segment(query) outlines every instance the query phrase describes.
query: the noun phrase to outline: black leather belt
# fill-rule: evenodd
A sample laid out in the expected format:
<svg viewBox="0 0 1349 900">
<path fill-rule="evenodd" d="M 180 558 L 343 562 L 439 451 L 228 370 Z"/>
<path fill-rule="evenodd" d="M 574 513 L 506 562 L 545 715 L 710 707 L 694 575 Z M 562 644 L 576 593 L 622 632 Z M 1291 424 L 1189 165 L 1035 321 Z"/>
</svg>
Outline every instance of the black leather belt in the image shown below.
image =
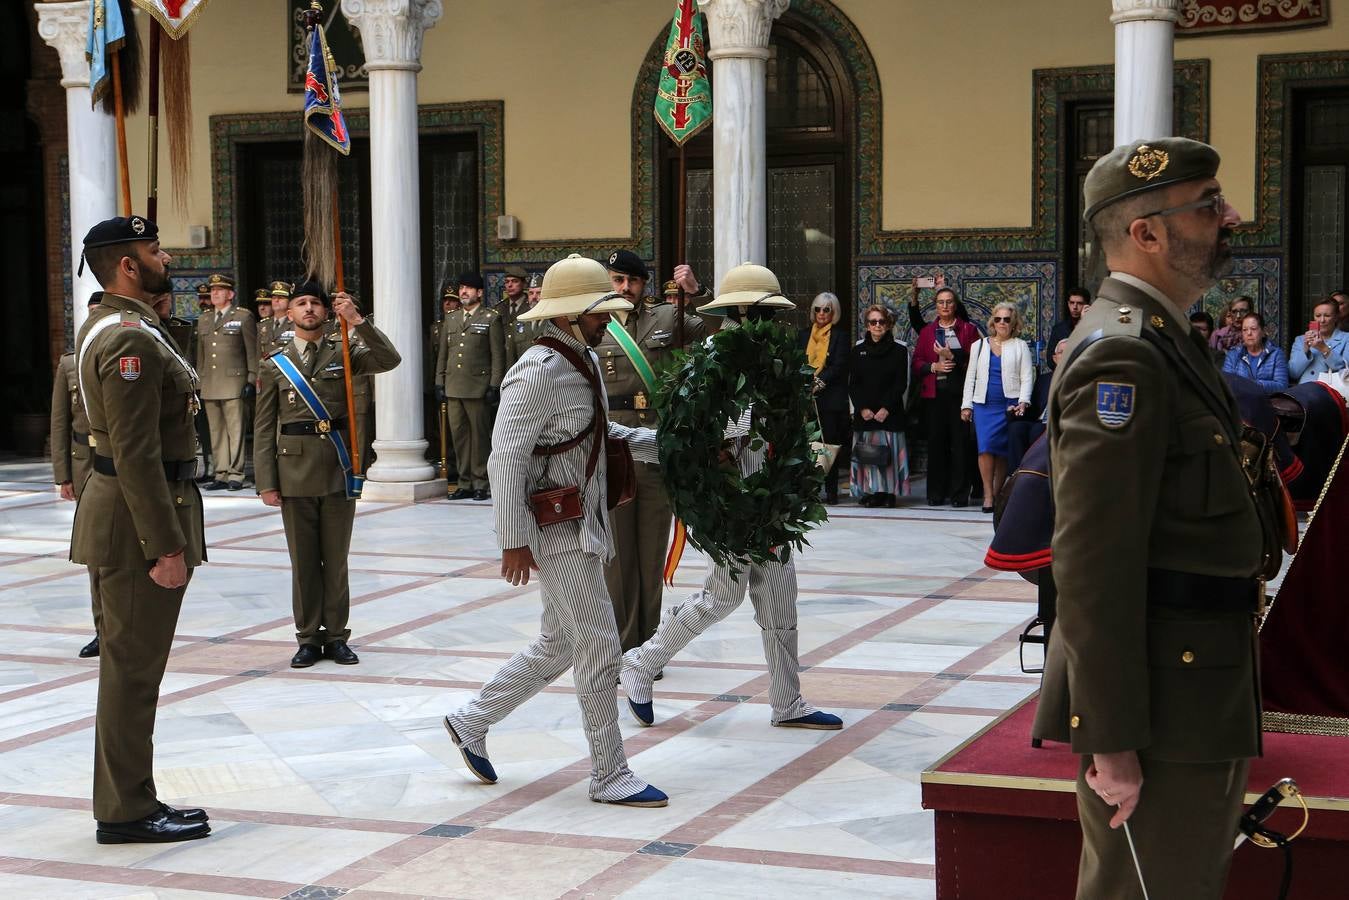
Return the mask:
<svg viewBox="0 0 1349 900">
<path fill-rule="evenodd" d="M 187 481 L 195 479 L 197 474 L 197 461 L 194 459 L 182 461 L 163 461 L 162 465 L 167 481 Z M 112 458 L 95 454 L 93 458 L 93 469 L 98 473 L 115 477 L 117 472 Z"/>
<path fill-rule="evenodd" d="M 76 431 L 72 431 L 72 441 L 76 444 L 88 447 L 89 445 L 89 435 L 85 433 L 81 433 Z"/>
<path fill-rule="evenodd" d="M 332 420 L 287 423 L 280 426 L 280 433 L 284 435 L 303 435 L 326 434 L 333 430 L 342 431 L 347 427 L 347 419 L 336 419 Z"/>
<path fill-rule="evenodd" d="M 650 408 L 650 402 L 648 396 L 642 392 L 632 395 L 610 396 L 608 400 L 608 406 L 611 411 L 626 410 L 644 411 Z"/>
<path fill-rule="evenodd" d="M 1150 605 L 1196 612 L 1256 613 L 1261 600 L 1261 582 L 1253 576 L 1249 578 L 1214 576 L 1160 569 L 1148 568 L 1148 601 Z"/>
</svg>

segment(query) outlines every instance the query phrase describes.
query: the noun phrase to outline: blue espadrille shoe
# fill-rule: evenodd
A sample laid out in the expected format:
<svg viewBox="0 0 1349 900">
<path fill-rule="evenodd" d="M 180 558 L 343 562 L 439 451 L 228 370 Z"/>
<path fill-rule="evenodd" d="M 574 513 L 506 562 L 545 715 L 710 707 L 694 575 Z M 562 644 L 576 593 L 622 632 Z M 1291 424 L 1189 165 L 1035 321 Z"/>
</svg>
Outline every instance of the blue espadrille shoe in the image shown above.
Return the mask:
<svg viewBox="0 0 1349 900">
<path fill-rule="evenodd" d="M 448 716 L 443 718 L 444 726 L 456 746 L 459 750 L 467 768 L 481 782 L 487 784 L 496 784 L 498 777 L 493 766 L 488 758 L 469 751 L 461 742 L 457 734 L 450 723 Z"/>
<path fill-rule="evenodd" d="M 816 711 L 807 715 L 774 723 L 778 727 L 788 727 L 821 730 L 839 730 L 844 726 L 840 717 L 821 711 Z"/>
<path fill-rule="evenodd" d="M 600 802 L 633 807 L 655 808 L 668 806 L 668 797 L 663 791 L 649 785 L 641 791 L 619 800 L 606 800 L 594 798 L 596 802 Z"/>
</svg>

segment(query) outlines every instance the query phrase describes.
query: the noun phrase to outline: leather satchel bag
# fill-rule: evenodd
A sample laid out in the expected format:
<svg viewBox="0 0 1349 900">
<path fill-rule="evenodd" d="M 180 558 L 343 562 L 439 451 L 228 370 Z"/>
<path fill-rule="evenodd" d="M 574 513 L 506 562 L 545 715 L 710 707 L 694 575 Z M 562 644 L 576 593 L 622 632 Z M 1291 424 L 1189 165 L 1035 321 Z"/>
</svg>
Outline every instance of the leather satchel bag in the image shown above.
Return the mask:
<svg viewBox="0 0 1349 900">
<path fill-rule="evenodd" d="M 636 489 L 635 466 L 627 441 L 605 436 L 607 505 L 610 510 L 627 504 L 635 498 Z"/>
</svg>

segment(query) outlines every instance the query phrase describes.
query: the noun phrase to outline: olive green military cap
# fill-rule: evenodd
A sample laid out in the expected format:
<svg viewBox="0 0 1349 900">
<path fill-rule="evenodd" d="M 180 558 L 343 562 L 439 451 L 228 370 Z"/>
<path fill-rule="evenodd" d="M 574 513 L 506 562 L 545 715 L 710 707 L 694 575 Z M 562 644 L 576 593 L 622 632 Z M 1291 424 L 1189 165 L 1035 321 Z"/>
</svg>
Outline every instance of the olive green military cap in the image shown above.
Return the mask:
<svg viewBox="0 0 1349 900">
<path fill-rule="evenodd" d="M 230 276 L 218 273 L 213 273 L 208 278 L 207 283 L 210 288 L 221 287 L 231 289 L 235 287 L 234 281 Z"/>
<path fill-rule="evenodd" d="M 1101 209 L 1121 200 L 1182 182 L 1215 177 L 1221 161 L 1216 150 L 1207 144 L 1182 137 L 1167 137 L 1138 141 L 1116 147 L 1096 162 L 1086 177 L 1083 190 L 1086 209 L 1083 220 L 1090 222 Z"/>
<path fill-rule="evenodd" d="M 508 277 L 514 277 L 523 280 L 528 277 L 528 272 L 522 267 L 517 265 L 513 265 L 507 267 L 504 271 L 504 275 Z"/>
<path fill-rule="evenodd" d="M 270 303 L 271 299 L 271 296 L 267 288 L 257 288 L 255 291 L 255 302 L 261 302 Z"/>
</svg>

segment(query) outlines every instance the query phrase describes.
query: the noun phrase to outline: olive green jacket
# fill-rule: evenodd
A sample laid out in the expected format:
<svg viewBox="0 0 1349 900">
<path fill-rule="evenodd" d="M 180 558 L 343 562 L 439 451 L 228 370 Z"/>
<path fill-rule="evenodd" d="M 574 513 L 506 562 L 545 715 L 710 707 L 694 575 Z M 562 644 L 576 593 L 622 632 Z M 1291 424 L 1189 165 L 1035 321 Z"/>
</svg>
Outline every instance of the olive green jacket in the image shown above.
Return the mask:
<svg viewBox="0 0 1349 900">
<path fill-rule="evenodd" d="M 499 388 L 505 373 L 505 349 L 501 320 L 499 314 L 480 302 L 471 314 L 462 308 L 446 315 L 441 326 L 441 348 L 437 358 L 436 383 L 444 388 L 447 397 L 462 399 L 482 399 L 489 387 Z"/>
<path fill-rule="evenodd" d="M 71 352 L 61 356 L 54 376 L 51 408 L 50 439 L 53 467 L 53 480 L 56 485 L 71 481 L 78 495 L 90 470 L 90 450 L 87 444 L 89 424 L 79 392 L 78 376 L 75 367 L 75 354 Z M 84 435 L 84 444 L 76 440 L 75 434 Z"/>
<path fill-rule="evenodd" d="M 229 400 L 239 398 L 245 385 L 256 382 L 258 367 L 258 341 L 256 320 L 251 312 L 235 305 L 224 312 L 218 321 L 214 310 L 202 313 L 197 320 L 197 367 L 201 381 L 201 397 L 206 400 Z"/>
<path fill-rule="evenodd" d="M 1179 309 L 1118 276 L 1105 280 L 1097 297 L 1073 333 L 1051 387 L 1048 422 L 1055 517 L 1052 570 L 1058 593 L 1057 618 L 1048 648 L 1034 736 L 1068 742 L 1079 754 L 1135 750 L 1145 757 L 1182 762 L 1231 760 L 1258 754 L 1261 740 L 1252 615 L 1203 609 L 1189 612 L 1149 601 L 1148 568 L 1227 577 L 1254 577 L 1262 562 L 1262 529 L 1231 434 L 1241 432 L 1234 399 Z M 1073 360 L 1074 348 L 1099 332 L 1100 336 Z M 1159 346 L 1144 338 L 1145 329 L 1160 337 Z"/>
<path fill-rule="evenodd" d="M 656 417 L 645 385 L 623 349 L 607 331 L 596 350 L 604 380 L 607 396 L 611 398 L 629 398 L 641 394 L 648 405 L 644 410 L 609 409 L 609 417 L 611 421 L 631 427 L 655 427 Z M 670 302 L 644 302 L 628 314 L 624 327 L 641 349 L 652 369 L 658 373 L 677 347 L 675 333 L 680 310 Z M 706 335 L 706 325 L 701 317 L 686 311 L 683 316 L 685 341 L 689 343 L 700 340 Z"/>
<path fill-rule="evenodd" d="M 169 481 L 162 464 L 196 459 L 195 412 L 197 408 L 195 375 L 184 360 L 150 334 L 155 330 L 172 345 L 172 339 L 148 303 L 104 293 L 75 340 L 78 349 L 94 325 L 108 316 L 120 316 L 120 324 L 108 327 L 95 336 L 78 358 L 93 452 L 111 459 L 118 474 L 110 476 L 94 471 L 86 482 L 76 509 L 70 559 L 84 565 L 121 568 L 142 567 L 161 556 L 183 550 L 185 564 L 191 569 L 206 560 L 201 497 L 193 479 Z"/>
<path fill-rule="evenodd" d="M 281 434 L 281 427 L 294 423 L 314 423 L 315 416 L 271 359 L 283 353 L 304 373 L 305 367 L 294 340 L 284 349 L 273 353 L 264 360 L 255 417 L 255 439 L 254 468 L 257 491 L 279 490 L 283 497 L 322 496 L 344 490 L 344 475 L 331 440 L 324 434 Z M 340 333 L 327 335 L 319 341 L 308 380 L 333 420 L 347 420 L 346 390 Z M 387 337 L 368 318 L 353 330 L 361 341 L 351 341 L 351 368 L 354 378 L 389 371 L 400 365 L 401 357 Z M 341 431 L 350 451 L 346 428 Z"/>
</svg>

